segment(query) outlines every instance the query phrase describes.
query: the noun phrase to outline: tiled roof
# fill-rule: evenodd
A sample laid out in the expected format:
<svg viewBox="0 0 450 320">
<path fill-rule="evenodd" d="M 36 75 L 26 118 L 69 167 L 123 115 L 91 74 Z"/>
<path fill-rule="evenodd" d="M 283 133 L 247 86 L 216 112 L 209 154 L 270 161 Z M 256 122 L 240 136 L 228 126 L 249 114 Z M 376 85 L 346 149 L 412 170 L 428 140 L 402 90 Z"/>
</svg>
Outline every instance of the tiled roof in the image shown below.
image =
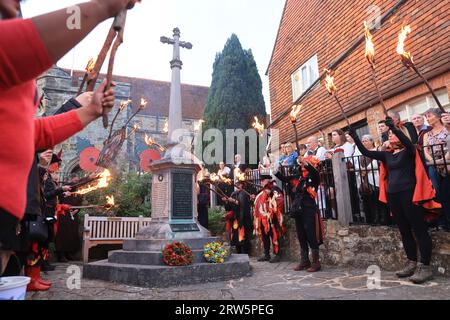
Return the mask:
<svg viewBox="0 0 450 320">
<path fill-rule="evenodd" d="M 136 103 L 132 104 L 136 106 L 141 97 L 145 97 L 149 102 L 148 106 L 141 114 L 156 116 L 168 117 L 169 113 L 170 89 L 170 82 L 159 81 L 155 80 L 122 76 L 113 76 L 113 81 L 126 83 L 130 84 L 131 98 Z M 183 119 L 202 119 L 209 88 L 204 86 L 181 84 L 181 95 Z M 77 79 L 83 78 L 84 71 L 75 70 L 73 76 Z M 103 74 L 100 74 L 99 79 L 105 78 Z"/>
</svg>

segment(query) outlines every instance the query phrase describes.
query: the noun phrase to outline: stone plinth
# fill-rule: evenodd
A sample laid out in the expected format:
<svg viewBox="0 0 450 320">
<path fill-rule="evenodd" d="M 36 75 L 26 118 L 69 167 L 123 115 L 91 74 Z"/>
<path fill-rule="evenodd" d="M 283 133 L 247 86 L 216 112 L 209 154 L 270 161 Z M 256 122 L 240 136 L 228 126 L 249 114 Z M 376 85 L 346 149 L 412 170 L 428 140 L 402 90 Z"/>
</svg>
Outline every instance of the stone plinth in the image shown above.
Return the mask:
<svg viewBox="0 0 450 320">
<path fill-rule="evenodd" d="M 151 287 L 165 287 L 177 285 L 199 283 L 211 281 L 221 281 L 251 275 L 251 269 L 248 255 L 235 254 L 229 255 L 224 264 L 215 264 L 207 263 L 203 256 L 203 249 L 205 244 L 214 241 L 221 242 L 220 238 L 211 236 L 210 232 L 197 223 L 197 196 L 195 191 L 196 175 L 200 168 L 198 164 L 187 161 L 173 161 L 173 159 L 184 160 L 190 159 L 188 154 L 181 152 L 169 150 L 161 160 L 152 164 L 152 220 L 150 224 L 138 232 L 135 239 L 125 240 L 123 246 L 123 250 L 110 251 L 107 260 L 86 264 L 83 270 L 83 277 L 88 278 L 105 280 L 133 285 Z M 180 241 L 189 246 L 193 252 L 193 264 L 189 266 L 177 267 L 171 267 L 164 264 L 162 260 L 162 251 L 166 245 L 175 241 Z"/>
</svg>

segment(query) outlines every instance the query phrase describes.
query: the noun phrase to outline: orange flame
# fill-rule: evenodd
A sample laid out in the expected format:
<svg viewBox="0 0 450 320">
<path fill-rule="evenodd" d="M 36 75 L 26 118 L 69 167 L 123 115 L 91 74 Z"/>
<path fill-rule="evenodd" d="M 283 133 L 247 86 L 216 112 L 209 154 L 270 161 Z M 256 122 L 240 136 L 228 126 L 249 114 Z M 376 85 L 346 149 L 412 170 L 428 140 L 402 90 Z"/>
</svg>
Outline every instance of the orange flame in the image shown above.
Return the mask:
<svg viewBox="0 0 450 320">
<path fill-rule="evenodd" d="M 85 69 L 88 73 L 92 72 L 95 66 L 96 62 L 97 61 L 93 58 L 91 58 L 88 62 L 88 63 Z"/>
<path fill-rule="evenodd" d="M 326 72 L 326 76 L 325 83 L 326 88 L 330 95 L 333 95 L 336 91 L 337 89 L 334 83 L 334 78 L 332 75 L 332 74 L 331 70 L 325 69 L 323 70 Z"/>
<path fill-rule="evenodd" d="M 297 116 L 301 110 L 302 106 L 303 105 L 294 105 L 293 104 L 292 109 L 290 113 L 290 118 L 292 122 L 296 122 L 297 118 Z"/>
<path fill-rule="evenodd" d="M 107 206 L 114 206 L 115 204 L 114 196 L 112 195 L 110 196 L 106 196 L 107 204 Z"/>
<path fill-rule="evenodd" d="M 148 103 L 148 100 L 146 98 L 142 97 L 141 96 L 139 109 L 145 109 Z"/>
<path fill-rule="evenodd" d="M 169 125 L 168 120 L 166 120 L 164 126 L 163 131 L 164 133 L 168 133 L 169 130 L 168 125 Z"/>
<path fill-rule="evenodd" d="M 404 49 L 404 43 L 406 39 L 408 34 L 411 33 L 411 27 L 409 25 L 403 26 L 402 25 L 401 31 L 398 36 L 398 42 L 396 52 L 403 57 L 401 58 L 412 63 L 413 63 L 413 58 L 410 53 L 411 52 L 406 52 Z"/>
<path fill-rule="evenodd" d="M 366 21 L 364 21 L 365 35 L 365 41 L 366 39 L 365 48 L 365 56 L 371 65 L 373 66 L 375 62 L 375 53 L 374 44 L 372 40 L 373 38 L 372 34 L 371 34 Z"/>
<path fill-rule="evenodd" d="M 252 127 L 256 130 L 258 134 L 262 135 L 264 131 L 265 127 L 264 128 L 264 124 L 260 123 L 257 117 L 255 115 L 254 120 L 256 121 L 252 123 Z"/>
<path fill-rule="evenodd" d="M 165 151 L 165 148 L 158 143 L 151 137 L 149 136 L 145 133 L 144 139 L 145 143 L 149 146 L 154 146 L 158 147 L 160 151 Z"/>
<path fill-rule="evenodd" d="M 127 100 L 122 100 L 120 103 L 120 107 L 119 105 L 120 111 L 122 111 L 133 101 L 129 99 Z"/>
<path fill-rule="evenodd" d="M 140 129 L 140 127 L 138 123 L 135 123 L 133 126 L 133 130 L 136 131 Z"/>
<path fill-rule="evenodd" d="M 241 174 L 237 175 L 237 179 L 240 181 L 246 181 L 245 173 L 239 173 Z"/>
<path fill-rule="evenodd" d="M 83 195 L 101 188 L 104 188 L 108 186 L 110 181 L 112 178 L 110 171 L 106 169 L 97 177 L 100 177 L 100 179 L 96 180 L 94 184 L 90 184 L 85 188 L 79 190 L 74 193 L 77 194 Z"/>
</svg>

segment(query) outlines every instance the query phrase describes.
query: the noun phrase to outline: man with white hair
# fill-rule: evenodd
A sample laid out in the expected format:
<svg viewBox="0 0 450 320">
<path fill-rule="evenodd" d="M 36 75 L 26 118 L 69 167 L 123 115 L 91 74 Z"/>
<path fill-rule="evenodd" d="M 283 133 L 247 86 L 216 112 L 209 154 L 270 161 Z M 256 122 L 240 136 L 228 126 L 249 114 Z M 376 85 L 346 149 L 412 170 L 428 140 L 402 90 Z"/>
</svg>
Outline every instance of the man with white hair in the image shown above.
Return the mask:
<svg viewBox="0 0 450 320">
<path fill-rule="evenodd" d="M 317 137 L 315 136 L 310 136 L 307 140 L 308 154 L 316 156 L 319 160 L 320 161 L 326 160 L 325 159 L 326 149 L 323 147 L 319 145 L 319 141 Z"/>
</svg>

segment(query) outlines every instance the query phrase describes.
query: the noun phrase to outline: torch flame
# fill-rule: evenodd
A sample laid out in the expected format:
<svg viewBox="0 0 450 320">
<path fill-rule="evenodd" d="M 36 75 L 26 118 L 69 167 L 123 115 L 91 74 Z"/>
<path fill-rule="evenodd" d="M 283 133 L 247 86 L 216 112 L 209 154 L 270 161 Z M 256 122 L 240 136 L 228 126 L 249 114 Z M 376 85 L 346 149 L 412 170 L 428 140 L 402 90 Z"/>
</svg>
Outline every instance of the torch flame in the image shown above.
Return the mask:
<svg viewBox="0 0 450 320">
<path fill-rule="evenodd" d="M 366 44 L 365 47 L 365 56 L 371 65 L 374 66 L 375 60 L 375 53 L 374 44 L 372 40 L 373 38 L 372 34 L 371 34 L 366 21 L 364 21 L 365 35 Z"/>
<path fill-rule="evenodd" d="M 112 195 L 110 196 L 106 196 L 107 206 L 113 206 L 115 205 L 114 196 Z"/>
<path fill-rule="evenodd" d="M 107 187 L 112 177 L 110 171 L 106 169 L 98 176 L 99 178 L 94 184 L 90 184 L 85 188 L 79 190 L 75 192 L 75 194 L 79 194 L 81 195 L 86 194 L 92 191 L 94 191 L 98 189 Z"/>
<path fill-rule="evenodd" d="M 146 98 L 142 97 L 141 96 L 139 109 L 141 110 L 145 109 L 146 105 L 147 107 L 148 102 Z"/>
<path fill-rule="evenodd" d="M 165 151 L 165 147 L 162 146 L 158 143 L 151 137 L 149 136 L 145 133 L 144 139 L 145 143 L 149 146 L 154 146 L 158 147 L 160 151 Z"/>
<path fill-rule="evenodd" d="M 246 181 L 245 173 L 240 173 L 237 177 L 238 180 L 241 181 Z"/>
<path fill-rule="evenodd" d="M 254 121 L 252 125 L 255 130 L 256 130 L 258 134 L 262 135 L 264 130 L 265 129 L 264 124 L 260 123 L 257 117 L 256 116 L 254 117 L 255 123 Z"/>
<path fill-rule="evenodd" d="M 135 123 L 133 127 L 134 131 L 136 131 L 140 129 L 140 127 L 138 123 Z"/>
<path fill-rule="evenodd" d="M 97 61 L 93 58 L 91 58 L 88 62 L 88 63 L 85 69 L 88 73 L 92 72 L 95 66 L 96 62 Z"/>
<path fill-rule="evenodd" d="M 122 111 L 133 101 L 129 99 L 127 100 L 122 100 L 120 103 L 120 107 L 119 105 L 120 111 Z"/>
<path fill-rule="evenodd" d="M 145 135 L 144 140 L 147 145 L 151 146 L 155 144 L 155 142 L 152 137 L 151 137 L 146 134 Z"/>
<path fill-rule="evenodd" d="M 402 26 L 401 31 L 398 36 L 397 53 L 403 57 L 401 58 L 407 61 L 413 62 L 413 59 L 410 53 L 411 52 L 408 52 L 404 51 L 404 43 L 406 39 L 408 34 L 411 33 L 411 29 L 409 25 L 405 25 L 407 26 Z"/>
<path fill-rule="evenodd" d="M 292 122 L 296 122 L 297 118 L 297 116 L 301 110 L 302 106 L 303 105 L 294 105 L 293 104 L 292 109 L 290 113 L 290 117 Z"/>
<path fill-rule="evenodd" d="M 332 75 L 332 74 L 331 70 L 325 69 L 323 70 L 326 72 L 326 76 L 325 83 L 326 88 L 330 95 L 333 95 L 336 91 L 337 88 L 336 87 L 334 83 L 334 78 Z"/>
<path fill-rule="evenodd" d="M 163 131 L 164 133 L 168 133 L 169 130 L 168 125 L 169 125 L 168 120 L 166 120 L 164 126 Z"/>
</svg>

